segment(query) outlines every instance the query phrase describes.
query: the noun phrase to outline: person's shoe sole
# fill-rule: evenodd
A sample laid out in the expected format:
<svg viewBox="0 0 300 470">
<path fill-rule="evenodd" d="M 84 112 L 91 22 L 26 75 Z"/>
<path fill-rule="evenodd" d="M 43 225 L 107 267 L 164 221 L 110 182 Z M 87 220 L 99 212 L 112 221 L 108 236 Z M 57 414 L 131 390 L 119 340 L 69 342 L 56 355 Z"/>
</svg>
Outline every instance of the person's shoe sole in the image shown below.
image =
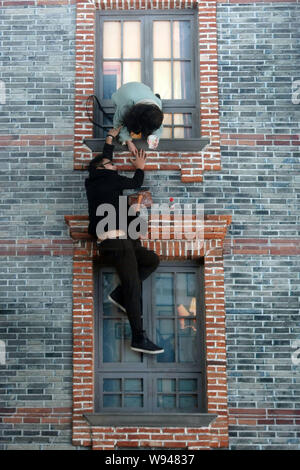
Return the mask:
<svg viewBox="0 0 300 470">
<path fill-rule="evenodd" d="M 130 348 L 134 351 L 135 351 L 143 353 L 154 354 L 159 354 L 164 352 L 164 349 L 159 350 L 155 351 L 152 351 L 138 348 L 132 347 Z"/>
<path fill-rule="evenodd" d="M 108 298 L 110 302 L 111 302 L 125 313 L 127 313 L 125 308 L 120 304 L 113 299 L 109 294 L 108 297 Z"/>
</svg>

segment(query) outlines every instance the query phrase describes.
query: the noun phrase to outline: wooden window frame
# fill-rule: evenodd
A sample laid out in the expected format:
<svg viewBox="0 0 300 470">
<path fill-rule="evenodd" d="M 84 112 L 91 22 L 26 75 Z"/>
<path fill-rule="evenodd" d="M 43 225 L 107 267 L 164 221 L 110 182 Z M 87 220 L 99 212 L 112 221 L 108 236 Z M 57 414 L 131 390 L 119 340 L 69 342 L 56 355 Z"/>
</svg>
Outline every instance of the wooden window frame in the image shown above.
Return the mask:
<svg viewBox="0 0 300 470">
<path fill-rule="evenodd" d="M 101 298 L 101 272 L 115 272 L 114 268 L 109 267 L 104 264 L 96 263 L 94 271 L 95 293 L 95 400 L 94 408 L 96 413 L 86 418 L 98 424 L 117 417 L 127 424 L 136 423 L 137 414 L 142 417 L 144 424 L 151 424 L 160 423 L 163 415 L 169 424 L 174 424 L 176 415 L 181 424 L 194 422 L 198 424 L 214 419 L 216 415 L 207 414 L 205 356 L 205 323 L 204 300 L 204 260 L 200 258 L 197 262 L 189 260 L 177 261 L 163 261 L 155 272 L 180 272 L 194 272 L 197 276 L 197 313 L 196 317 L 197 325 L 197 341 L 199 348 L 199 362 L 189 366 L 187 371 L 187 363 L 157 363 L 155 357 L 144 354 L 142 363 L 104 363 L 100 361 L 100 352 L 102 347 L 101 332 L 101 324 L 102 318 L 100 306 Z M 156 406 L 158 393 L 153 385 L 153 381 L 159 378 L 196 378 L 201 388 L 198 400 L 199 409 L 190 411 L 177 409 L 167 410 Z M 105 378 L 132 378 L 134 377 L 143 379 L 148 388 L 144 390 L 144 408 L 142 412 L 140 408 L 104 408 L 100 405 L 102 398 L 99 384 Z M 152 286 L 153 276 L 151 276 L 143 282 L 143 307 L 145 314 L 145 328 L 154 339 L 155 319 L 151 314 L 149 308 L 153 302 L 153 290 Z"/>
<path fill-rule="evenodd" d="M 192 119 L 192 137 L 188 138 L 161 138 L 160 141 L 158 151 L 200 151 L 210 140 L 201 137 L 200 124 L 200 88 L 199 84 L 200 78 L 200 66 L 198 48 L 197 10 L 193 9 L 186 10 L 165 10 L 107 11 L 100 10 L 96 12 L 96 49 L 95 93 L 100 100 L 103 107 L 108 114 L 114 115 L 114 106 L 111 100 L 106 100 L 102 99 L 103 80 L 102 79 L 102 46 L 101 35 L 103 22 L 109 18 L 113 20 L 128 21 L 130 20 L 135 21 L 140 20 L 142 25 L 146 24 L 145 30 L 141 31 L 141 81 L 153 88 L 152 79 L 153 81 L 152 64 L 152 22 L 161 19 L 166 18 L 176 21 L 185 20 L 190 20 L 192 28 L 191 35 L 192 47 L 190 59 L 192 71 L 191 70 L 192 88 L 194 91 L 194 97 L 190 100 L 163 100 L 163 109 L 164 113 L 191 113 Z M 84 139 L 85 144 L 94 152 L 101 151 L 104 143 L 105 137 L 100 129 L 94 125 L 94 137 L 91 139 Z M 103 125 L 103 115 L 96 105 L 94 111 L 94 117 L 95 121 Z M 148 149 L 147 143 L 143 140 L 139 139 L 133 141 L 138 148 Z M 115 146 L 115 151 L 123 151 L 127 149 L 118 142 Z M 145 42 L 151 46 L 146 48 L 144 46 Z M 144 65 L 149 63 L 149 68 Z M 169 60 L 173 61 L 173 57 Z"/>
</svg>

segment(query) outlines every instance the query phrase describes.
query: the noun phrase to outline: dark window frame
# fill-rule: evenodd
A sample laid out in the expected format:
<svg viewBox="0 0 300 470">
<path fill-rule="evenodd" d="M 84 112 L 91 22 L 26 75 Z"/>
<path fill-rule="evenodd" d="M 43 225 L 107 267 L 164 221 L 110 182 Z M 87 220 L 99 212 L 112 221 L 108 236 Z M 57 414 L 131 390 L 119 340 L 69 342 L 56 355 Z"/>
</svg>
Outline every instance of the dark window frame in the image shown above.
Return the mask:
<svg viewBox="0 0 300 470">
<path fill-rule="evenodd" d="M 171 425 L 175 422 L 174 415 L 178 417 L 181 423 L 191 423 L 195 420 L 200 425 L 214 419 L 216 415 L 207 414 L 205 340 L 205 314 L 204 291 L 204 261 L 201 257 L 197 262 L 189 260 L 179 261 L 163 261 L 156 271 L 167 272 L 197 272 L 197 277 L 199 288 L 197 292 L 197 320 L 198 334 L 197 343 L 200 348 L 201 361 L 195 366 L 191 366 L 187 372 L 186 363 L 164 363 L 156 364 L 155 358 L 148 355 L 143 355 L 143 362 L 126 367 L 126 363 L 106 363 L 106 366 L 101 365 L 99 359 L 101 339 L 100 327 L 101 317 L 100 308 L 97 308 L 101 299 L 101 270 L 108 272 L 115 272 L 114 268 L 109 267 L 98 260 L 94 263 L 95 307 L 95 408 L 95 414 L 85 415 L 91 423 L 107 423 L 111 417 L 112 423 L 120 417 L 119 423 L 123 422 L 127 424 L 134 421 L 137 416 L 141 416 L 142 424 L 157 425 L 162 418 Z M 153 380 L 158 377 L 181 378 L 197 378 L 202 391 L 199 403 L 199 410 L 190 412 L 183 409 L 172 410 L 160 409 L 155 405 L 157 392 L 151 389 Z M 149 382 L 147 391 L 149 396 L 145 393 L 146 399 L 151 406 L 145 406 L 143 411 L 139 408 L 126 408 L 120 409 L 110 408 L 100 409 L 100 395 L 99 383 L 105 378 L 116 378 L 115 373 L 118 373 L 118 378 L 142 378 Z M 144 282 L 143 309 L 149 308 L 153 288 L 149 289 L 152 276 Z M 152 321 L 154 331 L 155 319 L 146 311 L 145 318 L 147 322 L 144 328 L 148 328 Z M 145 371 L 145 367 L 152 361 L 152 367 Z"/>
<path fill-rule="evenodd" d="M 163 100 L 163 109 L 166 114 L 171 113 L 175 114 L 190 111 L 192 120 L 192 138 L 161 138 L 159 144 L 158 151 L 166 151 L 170 150 L 181 151 L 200 151 L 203 147 L 209 143 L 209 139 L 201 137 L 200 132 L 200 69 L 198 39 L 198 30 L 197 13 L 196 9 L 182 10 L 145 10 L 127 11 L 121 10 L 106 11 L 100 10 L 96 12 L 96 47 L 95 62 L 96 66 L 95 77 L 95 93 L 100 100 L 103 107 L 109 114 L 113 115 L 114 111 L 112 100 L 104 100 L 102 97 L 103 81 L 102 66 L 102 44 L 101 35 L 103 22 L 109 18 L 113 20 L 128 21 L 141 21 L 141 25 L 146 25 L 141 34 L 141 81 L 153 88 L 152 79 L 153 79 L 152 40 L 151 26 L 153 21 L 161 19 L 170 19 L 174 21 L 187 20 L 191 21 L 191 56 L 190 56 L 192 71 L 191 72 L 192 88 L 194 92 L 194 96 L 189 100 Z M 91 139 L 84 139 L 84 143 L 94 152 L 102 150 L 105 137 L 101 129 L 94 125 L 94 137 Z M 96 105 L 94 111 L 94 117 L 95 121 L 103 125 L 103 115 Z M 137 147 L 147 149 L 147 143 L 139 139 L 134 141 Z M 116 143 L 115 150 L 124 150 L 124 146 Z M 144 47 L 145 43 L 150 44 L 150 47 Z M 108 130 L 111 126 L 112 125 L 108 125 Z M 169 60 L 173 61 L 173 57 Z"/>
</svg>

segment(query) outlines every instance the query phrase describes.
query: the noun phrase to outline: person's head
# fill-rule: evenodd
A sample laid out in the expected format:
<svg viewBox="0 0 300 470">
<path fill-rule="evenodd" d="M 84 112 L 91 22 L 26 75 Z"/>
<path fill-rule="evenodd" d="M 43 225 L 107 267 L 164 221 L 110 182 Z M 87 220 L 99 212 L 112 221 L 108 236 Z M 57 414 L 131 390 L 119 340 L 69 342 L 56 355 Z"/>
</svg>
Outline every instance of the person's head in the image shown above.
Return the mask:
<svg viewBox="0 0 300 470">
<path fill-rule="evenodd" d="M 115 171 L 117 170 L 117 167 L 113 164 L 111 160 L 101 154 L 98 154 L 89 164 L 88 168 L 89 172 L 93 171 L 94 170 L 98 170 L 105 169 Z"/>
<path fill-rule="evenodd" d="M 123 118 L 123 125 L 126 126 L 129 132 L 133 132 L 136 134 L 142 133 L 142 137 L 146 138 L 162 125 L 163 119 L 163 113 L 158 106 L 149 104 L 137 104 L 128 109 Z"/>
</svg>

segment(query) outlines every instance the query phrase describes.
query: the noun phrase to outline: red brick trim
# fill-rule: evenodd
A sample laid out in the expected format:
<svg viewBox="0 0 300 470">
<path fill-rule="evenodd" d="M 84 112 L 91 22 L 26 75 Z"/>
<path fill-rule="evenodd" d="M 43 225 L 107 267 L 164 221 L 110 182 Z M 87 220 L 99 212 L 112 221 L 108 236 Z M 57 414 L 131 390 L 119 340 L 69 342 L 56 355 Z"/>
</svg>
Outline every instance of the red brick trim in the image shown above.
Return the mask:
<svg viewBox="0 0 300 470">
<path fill-rule="evenodd" d="M 33 256 L 38 255 L 61 256 L 68 256 L 73 255 L 73 242 L 69 239 L 19 239 L 15 240 L 9 239 L 2 239 L 0 242 L 0 256 Z"/>
<path fill-rule="evenodd" d="M 299 426 L 300 422 L 300 410 L 292 409 L 278 409 L 272 408 L 268 409 L 260 408 L 229 408 L 229 426 L 253 426 L 255 427 L 261 425 L 263 426 L 268 425 L 292 425 Z"/>
<path fill-rule="evenodd" d="M 39 135 L 26 134 L 22 135 L 9 134 L 5 135 L 0 135 L 0 147 L 14 146 L 18 147 L 37 146 L 57 147 L 58 146 L 63 147 L 68 146 L 72 147 L 74 143 L 74 139 L 73 135 L 55 134 Z"/>
<path fill-rule="evenodd" d="M 82 142 L 84 138 L 93 138 L 93 127 L 87 118 L 85 108 L 85 101 L 88 96 L 94 93 L 94 81 L 95 71 L 94 67 L 95 53 L 95 13 L 97 9 L 165 9 L 198 8 L 200 62 L 200 95 L 201 135 L 210 138 L 210 143 L 201 152 L 182 154 L 176 152 L 168 153 L 153 154 L 153 162 L 148 161 L 147 170 L 181 170 L 181 182 L 202 182 L 203 171 L 212 170 L 216 171 L 221 170 L 218 95 L 217 46 L 216 0 L 200 1 L 189 0 L 159 1 L 131 0 L 124 2 L 120 0 L 104 2 L 95 0 L 94 4 L 88 0 L 78 0 L 77 5 L 76 54 L 75 104 L 74 147 L 74 169 L 81 170 L 86 168 L 93 155 Z M 129 163 L 129 152 L 123 152 L 115 156 L 124 162 L 124 168 L 119 168 L 125 170 L 133 169 Z"/>
<path fill-rule="evenodd" d="M 273 135 L 267 134 L 221 134 L 221 145 L 229 145 L 233 146 L 237 145 L 250 146 L 255 146 L 259 145 L 268 146 L 277 146 L 284 145 L 288 146 L 292 145 L 299 146 L 300 144 L 300 134 L 271 134 Z"/>
<path fill-rule="evenodd" d="M 70 424 L 72 416 L 72 409 L 67 407 L 49 408 L 35 408 L 26 407 L 22 408 L 0 408 L 0 419 L 2 423 L 19 424 L 29 424 L 27 423 L 61 425 Z"/>
<path fill-rule="evenodd" d="M 228 225 L 231 221 L 231 217 L 209 215 L 205 217 L 204 246 L 198 249 L 186 251 L 184 240 L 144 240 L 143 245 L 152 249 L 163 259 L 196 259 L 204 255 L 206 323 L 207 392 L 208 412 L 219 416 L 209 427 L 193 429 L 184 428 L 184 432 L 163 427 L 157 429 L 136 427 L 124 428 L 115 428 L 91 427 L 84 418 L 84 413 L 93 413 L 94 385 L 94 345 L 93 262 L 97 257 L 97 251 L 93 242 L 87 239 L 87 219 L 83 216 L 64 216 L 70 228 L 71 236 L 75 240 L 73 266 L 73 445 L 91 446 L 95 449 L 113 449 L 117 447 L 128 446 L 137 447 L 158 446 L 167 448 L 178 447 L 193 449 L 208 449 L 228 446 L 227 393 L 225 327 L 223 248 L 223 243 Z M 143 435 L 135 438 L 136 433 Z"/>
</svg>

